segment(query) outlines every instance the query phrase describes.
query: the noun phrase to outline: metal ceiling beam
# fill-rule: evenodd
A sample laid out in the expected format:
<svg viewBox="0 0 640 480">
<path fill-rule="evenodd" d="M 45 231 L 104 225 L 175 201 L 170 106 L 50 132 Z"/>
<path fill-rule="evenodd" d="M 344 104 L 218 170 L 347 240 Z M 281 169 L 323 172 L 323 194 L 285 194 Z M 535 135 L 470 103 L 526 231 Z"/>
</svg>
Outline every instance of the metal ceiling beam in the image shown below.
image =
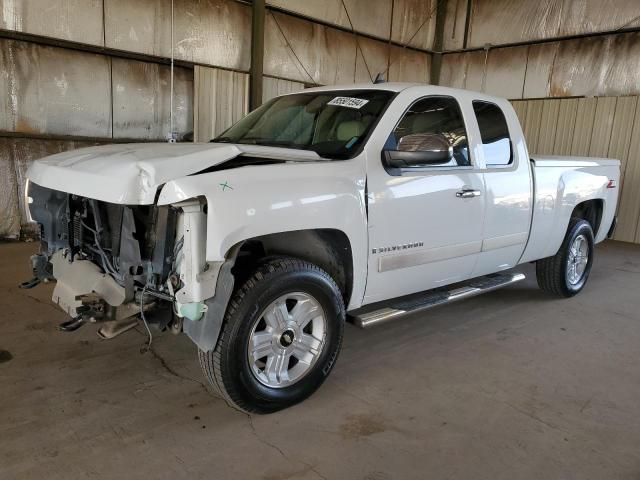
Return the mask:
<svg viewBox="0 0 640 480">
<path fill-rule="evenodd" d="M 169 57 L 139 53 L 83 43 L 62 39 L 4 29 L 0 29 L 0 39 L 15 40 L 23 42 L 27 42 L 39 45 L 62 48 L 82 52 L 99 54 L 115 58 L 119 58 L 135 60 L 150 63 L 165 65 L 169 66 L 171 62 Z M 174 66 L 192 69 L 196 65 L 230 71 L 244 73 L 248 72 L 244 70 L 231 68 L 191 61 L 175 59 Z"/>
<path fill-rule="evenodd" d="M 445 25 L 448 0 L 440 0 L 437 4 L 435 29 L 434 36 L 433 50 L 430 75 L 430 83 L 433 85 L 438 85 L 440 80 L 440 75 L 442 60 L 442 53 L 444 42 L 444 29 Z"/>
<path fill-rule="evenodd" d="M 472 6 L 472 0 L 467 0 L 467 5 L 465 19 L 464 35 L 463 42 L 463 49 L 466 49 L 468 46 L 468 42 L 471 24 Z"/>
<path fill-rule="evenodd" d="M 252 26 L 251 49 L 250 84 L 250 110 L 253 110 L 262 104 L 263 81 L 264 47 L 265 15 L 265 0 L 253 0 L 252 7 Z"/>
</svg>

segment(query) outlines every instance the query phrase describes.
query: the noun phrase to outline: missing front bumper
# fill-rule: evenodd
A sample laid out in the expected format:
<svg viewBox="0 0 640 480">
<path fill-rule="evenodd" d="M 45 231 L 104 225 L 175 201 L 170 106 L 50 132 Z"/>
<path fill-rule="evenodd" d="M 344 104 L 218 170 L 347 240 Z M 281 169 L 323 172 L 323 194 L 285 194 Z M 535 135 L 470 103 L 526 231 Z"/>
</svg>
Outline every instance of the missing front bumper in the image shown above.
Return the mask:
<svg viewBox="0 0 640 480">
<path fill-rule="evenodd" d="M 104 314 L 111 319 L 125 318 L 137 314 L 137 308 L 132 302 L 124 304 L 126 296 L 125 288 L 121 286 L 110 276 L 102 272 L 98 266 L 87 260 L 81 260 L 77 259 L 71 262 L 64 256 L 64 251 L 60 250 L 52 256 L 51 261 L 53 268 L 53 275 L 56 279 L 56 285 L 53 292 L 52 300 L 70 316 L 75 317 L 87 312 L 87 298 L 94 298 L 96 302 L 102 301 L 109 312 Z"/>
</svg>

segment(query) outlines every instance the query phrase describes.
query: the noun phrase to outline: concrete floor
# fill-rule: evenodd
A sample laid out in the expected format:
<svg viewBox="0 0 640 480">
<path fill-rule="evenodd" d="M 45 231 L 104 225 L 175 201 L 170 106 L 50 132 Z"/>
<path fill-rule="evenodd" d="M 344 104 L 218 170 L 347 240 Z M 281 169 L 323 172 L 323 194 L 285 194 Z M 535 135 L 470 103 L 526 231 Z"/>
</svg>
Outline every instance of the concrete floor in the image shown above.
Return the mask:
<svg viewBox="0 0 640 480">
<path fill-rule="evenodd" d="M 0 351 L 0 424 L 0 479 L 162 479 L 191 478 L 250 479 L 502 479 L 640 479 L 640 247 L 609 242 L 599 248 L 590 282 L 581 296 L 567 300 L 552 299 L 537 289 L 532 266 L 523 267 L 529 279 L 516 286 L 365 332 L 348 325 L 342 353 L 330 378 L 312 398 L 292 409 L 268 416 L 248 416 L 231 409 L 206 391 L 193 347 L 185 336 L 157 335 L 153 353 L 139 353 L 145 339 L 141 330 L 131 331 L 114 340 L 100 341 L 92 325 L 70 335 L 57 332 L 56 325 L 66 317 L 50 303 L 51 284 L 26 291 L 15 286 L 30 275 L 27 260 L 35 244 L 0 244 Z"/>
</svg>

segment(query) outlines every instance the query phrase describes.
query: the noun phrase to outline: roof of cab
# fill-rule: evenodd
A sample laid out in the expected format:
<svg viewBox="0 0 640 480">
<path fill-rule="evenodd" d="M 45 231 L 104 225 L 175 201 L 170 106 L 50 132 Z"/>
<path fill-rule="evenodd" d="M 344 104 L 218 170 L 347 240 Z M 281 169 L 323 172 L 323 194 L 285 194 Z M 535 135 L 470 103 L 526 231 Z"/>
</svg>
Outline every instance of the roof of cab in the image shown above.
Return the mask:
<svg viewBox="0 0 640 480">
<path fill-rule="evenodd" d="M 420 83 L 387 82 L 381 83 L 364 83 L 350 84 L 334 85 L 315 87 L 306 89 L 302 92 L 294 92 L 301 93 L 343 90 L 383 90 L 395 92 L 399 92 L 411 88 L 417 88 L 424 89 L 424 94 L 435 94 L 455 96 L 458 97 L 471 96 L 478 99 L 482 99 L 498 101 L 503 101 L 504 99 L 500 97 L 491 96 L 484 93 L 467 90 Z"/>
<path fill-rule="evenodd" d="M 398 92 L 410 87 L 417 86 L 425 86 L 425 84 L 415 83 L 391 82 L 384 82 L 382 83 L 359 83 L 351 84 L 329 85 L 309 88 L 304 90 L 304 92 L 324 91 L 343 90 L 384 90 Z"/>
</svg>

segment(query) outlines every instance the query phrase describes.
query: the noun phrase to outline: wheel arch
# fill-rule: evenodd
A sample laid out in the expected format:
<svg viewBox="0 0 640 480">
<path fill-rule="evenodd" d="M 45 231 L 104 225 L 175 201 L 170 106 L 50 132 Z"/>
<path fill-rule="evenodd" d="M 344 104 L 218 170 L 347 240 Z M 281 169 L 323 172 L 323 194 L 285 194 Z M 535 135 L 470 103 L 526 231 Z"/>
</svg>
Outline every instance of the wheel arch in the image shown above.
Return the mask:
<svg viewBox="0 0 640 480">
<path fill-rule="evenodd" d="M 354 263 L 352 245 L 346 233 L 339 229 L 325 228 L 281 232 L 248 238 L 237 243 L 228 253 L 236 256 L 233 272 L 236 285 L 240 286 L 265 259 L 276 256 L 288 256 L 311 262 L 326 271 L 334 280 L 340 289 L 345 306 L 349 305 L 354 289 Z"/>
<path fill-rule="evenodd" d="M 594 234 L 594 238 L 597 237 L 601 225 L 604 208 L 604 200 L 600 198 L 587 200 L 576 205 L 571 215 L 571 218 L 578 218 L 586 220 L 591 226 Z"/>
</svg>

